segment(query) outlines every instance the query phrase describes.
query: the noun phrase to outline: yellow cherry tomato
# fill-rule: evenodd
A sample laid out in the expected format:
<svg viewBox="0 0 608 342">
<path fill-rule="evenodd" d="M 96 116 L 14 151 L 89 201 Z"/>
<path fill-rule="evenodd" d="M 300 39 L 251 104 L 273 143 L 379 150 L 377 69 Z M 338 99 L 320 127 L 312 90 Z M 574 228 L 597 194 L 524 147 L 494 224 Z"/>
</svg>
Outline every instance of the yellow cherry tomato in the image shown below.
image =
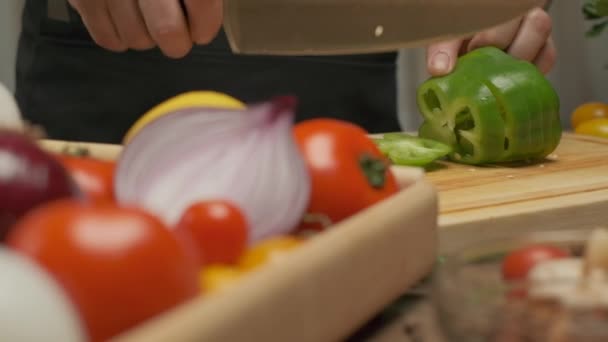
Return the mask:
<svg viewBox="0 0 608 342">
<path fill-rule="evenodd" d="M 222 265 L 219 264 L 215 265 L 210 265 L 205 267 L 200 273 L 199 277 L 201 289 L 205 295 L 218 292 L 228 286 L 238 281 L 244 272 L 237 267 L 228 265 Z"/>
<path fill-rule="evenodd" d="M 589 102 L 581 105 L 574 110 L 571 116 L 571 124 L 573 129 L 575 129 L 581 124 L 588 121 L 600 118 L 608 118 L 608 104 L 599 102 Z"/>
<path fill-rule="evenodd" d="M 604 138 L 608 138 L 608 119 L 604 118 L 599 119 L 595 119 L 587 121 L 582 123 L 575 129 L 575 133 L 579 134 L 595 136 Z"/>
<path fill-rule="evenodd" d="M 285 235 L 287 236 L 280 236 L 267 239 L 258 243 L 250 248 L 244 253 L 239 262 L 241 269 L 248 271 L 255 269 L 269 262 L 274 258 L 280 257 L 283 253 L 287 253 L 298 246 L 303 243 L 303 240 L 294 236 Z"/>
<path fill-rule="evenodd" d="M 242 109 L 247 106 L 240 101 L 226 94 L 213 91 L 191 91 L 173 97 L 157 105 L 147 112 L 134 123 L 125 136 L 124 143 L 128 143 L 141 129 L 151 122 L 160 117 L 180 109 L 196 106 L 201 107 L 206 107 L 230 109 Z"/>
</svg>

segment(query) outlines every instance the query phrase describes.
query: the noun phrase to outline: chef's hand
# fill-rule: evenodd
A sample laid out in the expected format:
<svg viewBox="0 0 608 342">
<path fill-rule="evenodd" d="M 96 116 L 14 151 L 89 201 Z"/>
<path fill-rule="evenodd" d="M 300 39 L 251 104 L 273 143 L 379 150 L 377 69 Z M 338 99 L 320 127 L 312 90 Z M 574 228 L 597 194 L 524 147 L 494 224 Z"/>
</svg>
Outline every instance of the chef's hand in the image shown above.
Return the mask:
<svg viewBox="0 0 608 342">
<path fill-rule="evenodd" d="M 177 58 L 185 56 L 191 50 L 193 43 L 205 44 L 211 41 L 219 31 L 222 20 L 222 7 L 221 0 L 185 0 L 184 4 L 189 15 L 187 19 L 179 0 L 69 0 L 70 4 L 81 16 L 85 25 L 96 43 L 102 47 L 112 51 L 120 52 L 128 49 L 141 50 L 151 49 L 157 45 L 168 57 Z"/>
<path fill-rule="evenodd" d="M 429 73 L 434 76 L 441 76 L 449 73 L 453 70 L 458 56 L 480 47 L 487 46 L 494 46 L 503 50 L 520 59 L 532 62 L 545 74 L 551 70 L 556 60 L 556 50 L 551 36 L 552 28 L 552 20 L 548 13 L 540 8 L 536 8 L 520 18 L 475 35 L 471 39 L 442 42 L 427 47 L 427 68 Z"/>
</svg>

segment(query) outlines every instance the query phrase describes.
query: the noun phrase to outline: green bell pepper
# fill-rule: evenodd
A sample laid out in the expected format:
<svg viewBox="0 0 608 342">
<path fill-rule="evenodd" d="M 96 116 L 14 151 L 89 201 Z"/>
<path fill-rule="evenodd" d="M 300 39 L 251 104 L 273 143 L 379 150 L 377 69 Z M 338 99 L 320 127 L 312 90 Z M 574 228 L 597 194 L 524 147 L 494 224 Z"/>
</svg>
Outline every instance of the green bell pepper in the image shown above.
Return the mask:
<svg viewBox="0 0 608 342">
<path fill-rule="evenodd" d="M 434 140 L 426 139 L 402 133 L 387 133 L 381 138 L 373 139 L 380 150 L 380 151 L 390 159 L 392 163 L 396 165 L 413 166 L 425 166 L 435 161 L 448 155 L 451 151 L 450 147 L 440 142 Z"/>
<path fill-rule="evenodd" d="M 430 78 L 419 87 L 417 93 L 417 103 L 424 120 L 419 129 L 418 135 L 423 138 L 436 140 L 450 146 L 453 150 L 448 156 L 451 160 L 467 164 L 483 164 L 541 159 L 553 152 L 561 140 L 562 130 L 559 112 L 560 102 L 556 91 L 542 73 L 531 63 L 519 60 L 494 47 L 485 47 L 474 50 L 460 57 L 453 72 L 445 76 Z"/>
</svg>

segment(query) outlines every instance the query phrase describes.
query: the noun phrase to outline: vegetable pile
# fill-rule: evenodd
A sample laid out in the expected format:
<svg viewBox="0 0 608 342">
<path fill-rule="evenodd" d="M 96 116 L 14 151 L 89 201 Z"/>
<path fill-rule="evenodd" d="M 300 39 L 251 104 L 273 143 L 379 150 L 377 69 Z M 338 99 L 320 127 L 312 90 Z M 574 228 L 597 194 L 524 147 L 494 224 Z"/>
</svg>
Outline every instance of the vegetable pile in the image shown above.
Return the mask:
<svg viewBox="0 0 608 342">
<path fill-rule="evenodd" d="M 509 294 L 511 299 L 526 300 L 553 300 L 566 307 L 581 310 L 608 310 L 607 298 L 608 282 L 608 231 L 604 228 L 598 228 L 592 231 L 584 245 L 566 247 L 555 244 L 531 244 L 512 251 L 502 260 L 502 279 L 513 289 Z"/>
<path fill-rule="evenodd" d="M 340 120 L 321 118 L 294 123 L 298 99 L 289 96 L 277 97 L 262 103 L 245 104 L 225 94 L 206 91 L 189 92 L 167 100 L 147 112 L 127 131 L 122 151 L 116 160 L 97 159 L 81 148 L 49 153 L 27 134 L 12 96 L 0 93 L 0 269 L 6 274 L 0 281 L 0 287 L 24 289 L 0 310 L 0 340 L 27 340 L 41 335 L 57 341 L 104 341 L 196 297 L 212 295 L 271 262 L 276 262 L 321 232 L 396 194 L 400 190 L 390 168 L 392 164 L 424 166 L 444 157 L 460 162 L 474 164 L 541 158 L 552 152 L 560 141 L 559 104 L 555 91 L 531 64 L 517 61 L 493 48 L 482 48 L 462 57 L 452 75 L 426 81 L 419 89 L 419 104 L 425 120 L 417 137 L 398 132 L 373 139 L 361 127 Z M 31 298 L 30 302 L 45 304 L 44 311 L 18 307 Z M 38 331 L 31 328 L 37 322 L 45 322 Z M 28 316 L 25 311 L 36 311 L 36 315 Z"/>
<path fill-rule="evenodd" d="M 599 226 L 588 233 L 580 232 L 568 232 L 560 238 L 559 234 L 540 239 L 534 236 L 531 240 L 517 238 L 501 246 L 489 243 L 454 257 L 454 261 L 445 274 L 451 275 L 439 286 L 437 303 L 442 324 L 451 340 L 502 341 L 608 341 L 608 229 Z"/>
<path fill-rule="evenodd" d="M 595 269 L 600 269 L 603 271 L 608 271 L 608 229 L 604 228 L 596 228 L 590 234 L 584 246 L 573 246 L 569 249 L 562 246 L 550 244 L 536 244 L 525 246 L 510 252 L 503 261 L 502 266 L 502 270 L 503 278 L 508 281 L 518 281 L 523 280 L 530 276 L 535 267 L 551 260 L 567 258 L 575 258 L 580 261 L 581 270 L 583 270 L 580 275 L 584 276 L 587 275 Z M 583 254 L 578 250 L 583 249 Z"/>
<path fill-rule="evenodd" d="M 144 115 L 127 134 L 120 156 L 115 160 L 103 160 L 90 155 L 86 149 L 70 148 L 60 152 L 47 151 L 19 129 L 6 125 L 0 132 L 0 227 L 1 234 L 0 269 L 4 272 L 0 285 L 17 297 L 4 302 L 0 314 L 0 340 L 26 341 L 43 336 L 45 341 L 104 341 L 175 307 L 200 296 L 211 296 L 270 262 L 276 262 L 321 232 L 336 228 L 336 224 L 397 193 L 399 189 L 388 160 L 363 129 L 347 122 L 329 119 L 316 119 L 294 124 L 297 101 L 292 97 L 279 97 L 246 106 L 226 95 L 210 92 L 192 92 L 167 100 Z M 0 111 L 13 108 L 11 103 L 0 103 Z"/>
</svg>

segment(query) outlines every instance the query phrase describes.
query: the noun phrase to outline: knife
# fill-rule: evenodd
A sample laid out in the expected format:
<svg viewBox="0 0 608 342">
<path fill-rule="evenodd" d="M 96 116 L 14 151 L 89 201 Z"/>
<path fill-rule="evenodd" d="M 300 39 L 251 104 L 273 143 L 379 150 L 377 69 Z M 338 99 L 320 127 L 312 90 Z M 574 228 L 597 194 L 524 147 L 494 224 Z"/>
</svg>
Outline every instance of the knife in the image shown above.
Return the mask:
<svg viewBox="0 0 608 342">
<path fill-rule="evenodd" d="M 233 52 L 240 54 L 277 55 L 330 55 L 375 53 L 393 51 L 404 48 L 420 47 L 438 41 L 467 37 L 475 33 L 509 21 L 523 15 L 535 7 L 542 7 L 546 0 L 224 0 L 224 29 Z"/>
</svg>

